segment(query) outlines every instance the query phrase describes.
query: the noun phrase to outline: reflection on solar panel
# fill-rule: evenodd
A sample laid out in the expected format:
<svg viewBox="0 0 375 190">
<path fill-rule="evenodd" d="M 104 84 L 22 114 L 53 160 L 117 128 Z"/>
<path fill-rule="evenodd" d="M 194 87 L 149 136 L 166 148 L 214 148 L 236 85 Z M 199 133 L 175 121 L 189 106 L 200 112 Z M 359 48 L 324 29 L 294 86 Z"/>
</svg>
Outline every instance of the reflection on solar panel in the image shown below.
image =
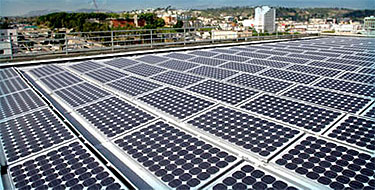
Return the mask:
<svg viewBox="0 0 375 190">
<path fill-rule="evenodd" d="M 175 71 L 170 71 L 157 75 L 151 78 L 153 79 L 164 83 L 182 88 L 187 86 L 198 82 L 204 79 L 204 78 L 184 73 L 180 73 Z"/>
<path fill-rule="evenodd" d="M 122 137 L 114 142 L 120 147 L 129 155 L 140 164 L 151 172 L 165 184 L 172 188 L 183 189 L 198 188 L 208 181 L 212 179 L 220 173 L 229 168 L 238 158 L 216 147 L 197 138 L 192 135 L 161 121 L 143 128 L 129 135 Z"/>
<path fill-rule="evenodd" d="M 248 87 L 265 91 L 270 92 L 276 93 L 287 88 L 292 85 L 292 83 L 271 79 L 266 78 L 252 75 L 244 74 L 242 74 L 238 76 L 229 80 L 228 81 L 228 82 Z"/>
<path fill-rule="evenodd" d="M 121 79 L 108 84 L 108 86 L 113 87 L 113 88 L 131 96 L 136 96 L 155 89 L 161 86 L 155 83 L 138 78 L 134 77 L 126 77 L 128 78 Z"/>
</svg>

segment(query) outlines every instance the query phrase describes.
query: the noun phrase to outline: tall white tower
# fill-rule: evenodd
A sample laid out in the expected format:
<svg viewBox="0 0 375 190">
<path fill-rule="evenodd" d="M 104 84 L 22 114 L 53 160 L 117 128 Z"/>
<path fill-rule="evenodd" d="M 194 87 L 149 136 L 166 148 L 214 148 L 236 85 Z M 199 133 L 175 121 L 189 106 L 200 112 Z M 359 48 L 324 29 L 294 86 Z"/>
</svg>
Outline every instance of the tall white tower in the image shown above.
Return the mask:
<svg viewBox="0 0 375 190">
<path fill-rule="evenodd" d="M 267 6 L 261 6 L 263 7 L 259 7 L 255 8 L 255 28 L 257 31 L 258 32 L 266 32 L 271 33 L 276 32 L 275 20 L 276 16 L 276 10 Z"/>
</svg>

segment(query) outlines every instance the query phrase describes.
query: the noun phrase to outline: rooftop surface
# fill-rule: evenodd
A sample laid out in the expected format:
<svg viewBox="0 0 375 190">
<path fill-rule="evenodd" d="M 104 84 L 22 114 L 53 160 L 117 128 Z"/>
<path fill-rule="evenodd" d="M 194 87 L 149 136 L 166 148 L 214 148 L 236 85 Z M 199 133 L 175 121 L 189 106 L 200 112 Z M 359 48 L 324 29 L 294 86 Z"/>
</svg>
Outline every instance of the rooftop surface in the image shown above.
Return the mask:
<svg viewBox="0 0 375 190">
<path fill-rule="evenodd" d="M 0 160 L 4 188 L 88 188 L 99 189 L 262 189 L 268 188 L 283 189 L 375 189 L 375 39 L 329 37 L 312 39 L 175 52 L 116 58 L 12 68 L 0 69 L 0 150 Z"/>
</svg>

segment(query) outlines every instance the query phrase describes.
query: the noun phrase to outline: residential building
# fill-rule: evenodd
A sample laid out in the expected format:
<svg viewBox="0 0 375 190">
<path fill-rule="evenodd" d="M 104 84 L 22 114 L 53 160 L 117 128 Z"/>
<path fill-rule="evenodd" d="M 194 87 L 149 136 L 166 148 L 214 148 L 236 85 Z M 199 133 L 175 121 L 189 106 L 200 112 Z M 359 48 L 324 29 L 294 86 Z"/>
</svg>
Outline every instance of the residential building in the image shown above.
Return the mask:
<svg viewBox="0 0 375 190">
<path fill-rule="evenodd" d="M 364 30 L 365 30 L 367 35 L 375 35 L 375 17 L 373 16 L 369 16 L 371 17 L 365 17 L 364 22 Z"/>
<path fill-rule="evenodd" d="M 259 7 L 255 8 L 255 28 L 257 31 L 258 32 L 265 32 L 272 33 L 276 31 L 276 27 L 275 23 L 276 17 L 276 10 L 273 8 L 266 6 L 261 6 L 263 7 Z"/>
</svg>

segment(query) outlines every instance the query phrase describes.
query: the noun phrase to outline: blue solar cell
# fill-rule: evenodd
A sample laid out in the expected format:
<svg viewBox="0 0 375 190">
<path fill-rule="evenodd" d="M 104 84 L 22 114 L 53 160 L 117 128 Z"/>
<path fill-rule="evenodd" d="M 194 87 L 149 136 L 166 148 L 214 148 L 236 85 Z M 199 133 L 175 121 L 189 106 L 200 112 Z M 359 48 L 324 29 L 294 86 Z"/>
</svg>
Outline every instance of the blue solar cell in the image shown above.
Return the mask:
<svg viewBox="0 0 375 190">
<path fill-rule="evenodd" d="M 169 71 L 152 77 L 152 79 L 168 84 L 182 88 L 187 86 L 198 82 L 204 79 L 204 78 L 184 73 L 180 73 L 175 71 Z"/>
<path fill-rule="evenodd" d="M 286 80 L 296 82 L 307 84 L 311 83 L 319 78 L 319 77 L 316 76 L 299 73 L 292 72 L 283 70 L 273 69 L 269 69 L 271 70 L 266 70 L 266 71 L 261 73 L 260 75 Z"/>
<path fill-rule="evenodd" d="M 314 85 L 319 87 L 331 89 L 355 94 L 360 95 L 371 97 L 375 98 L 375 86 L 373 85 L 369 85 L 356 83 L 333 79 L 325 79 Z"/>
<path fill-rule="evenodd" d="M 272 55 L 262 54 L 250 52 L 241 52 L 236 55 L 238 55 L 246 57 L 255 58 L 261 59 L 265 59 L 271 56 Z"/>
<path fill-rule="evenodd" d="M 141 76 L 148 77 L 162 72 L 166 70 L 166 69 L 158 67 L 152 65 L 142 64 L 137 64 L 137 65 L 130 67 L 125 68 L 124 70 Z"/>
<path fill-rule="evenodd" d="M 109 83 L 108 82 L 108 86 L 132 96 L 136 96 L 155 89 L 160 87 L 161 85 L 148 81 L 135 77 L 129 77 L 122 79 Z"/>
<path fill-rule="evenodd" d="M 194 58 L 190 60 L 188 61 L 190 61 L 202 64 L 207 65 L 215 66 L 220 65 L 226 62 L 226 61 L 218 59 L 203 57 L 197 57 L 195 58 Z"/>
<path fill-rule="evenodd" d="M 23 79 L 19 77 L 15 77 L 5 80 L 1 80 L 0 83 L 0 96 L 4 96 L 3 95 L 19 91 L 24 90 L 29 88 L 27 84 L 22 80 Z"/>
<path fill-rule="evenodd" d="M 251 73 L 255 73 L 260 71 L 266 68 L 266 67 L 254 65 L 249 64 L 245 63 L 231 62 L 229 62 L 221 66 L 220 67 L 233 70 L 246 72 Z"/>
<path fill-rule="evenodd" d="M 166 57 L 173 58 L 183 60 L 187 60 L 195 57 L 195 56 L 183 53 L 171 53 L 164 56 Z"/>
<path fill-rule="evenodd" d="M 65 71 L 63 69 L 57 66 L 53 65 L 47 65 L 33 69 L 30 70 L 31 73 L 35 76 L 39 78 L 44 77 L 49 75 L 53 75 L 57 73 Z"/>
<path fill-rule="evenodd" d="M 350 65 L 338 64 L 334 63 L 324 62 L 315 61 L 310 63 L 309 64 L 309 65 L 321 67 L 335 69 L 349 71 L 353 71 L 357 69 L 358 69 L 358 67 Z"/>
<path fill-rule="evenodd" d="M 342 79 L 349 80 L 357 82 L 372 84 L 374 84 L 375 82 L 375 76 L 373 75 L 362 74 L 354 73 L 346 73 L 340 77 L 338 78 Z"/>
<path fill-rule="evenodd" d="M 4 69 L 0 69 L 0 80 L 4 80 L 14 77 L 18 76 L 17 72 L 15 72 L 15 70 L 11 68 L 8 68 Z"/>
<path fill-rule="evenodd" d="M 41 79 L 41 80 L 46 86 L 52 90 L 56 90 L 62 88 L 75 84 L 76 84 L 82 81 L 83 80 L 79 78 L 71 73 L 67 72 L 62 72 L 55 75 L 52 75 Z"/>
<path fill-rule="evenodd" d="M 269 60 L 280 61 L 287 62 L 291 63 L 304 64 L 310 61 L 311 60 L 306 59 L 294 58 L 288 57 L 274 56 L 270 58 L 269 59 Z"/>
<path fill-rule="evenodd" d="M 308 55 L 306 54 L 288 54 L 288 57 L 294 57 L 306 59 L 318 60 L 322 60 L 326 58 L 325 56 Z"/>
<path fill-rule="evenodd" d="M 203 76 L 220 80 L 224 79 L 236 74 L 238 72 L 223 69 L 212 67 L 203 66 L 196 68 L 189 71 L 189 73 L 192 73 Z"/>
<path fill-rule="evenodd" d="M 327 60 L 329 62 L 341 64 L 346 64 L 356 66 L 360 66 L 371 67 L 373 64 L 373 62 L 360 61 L 359 59 L 349 60 L 350 59 L 335 58 L 331 58 Z"/>
<path fill-rule="evenodd" d="M 254 59 L 250 60 L 246 63 L 259 65 L 263 66 L 267 66 L 271 67 L 280 68 L 288 66 L 290 64 L 286 63 L 277 61 L 273 61 L 260 59 Z"/>
<path fill-rule="evenodd" d="M 147 55 L 142 57 L 136 59 L 136 60 L 148 63 L 153 64 L 159 63 L 170 59 L 163 57 L 162 57 L 151 55 Z"/>
<path fill-rule="evenodd" d="M 272 79 L 268 79 L 268 78 L 251 75 L 246 74 L 242 74 L 238 76 L 229 80 L 228 81 L 228 82 L 241 85 L 244 86 L 249 87 L 260 90 L 276 93 L 292 85 L 293 83 L 286 82 Z"/>
<path fill-rule="evenodd" d="M 185 71 L 193 68 L 198 66 L 200 65 L 184 61 L 176 60 L 169 60 L 165 62 L 164 62 L 158 65 L 160 66 L 171 69 L 181 71 Z"/>
<path fill-rule="evenodd" d="M 198 50 L 196 51 L 191 52 L 188 54 L 191 54 L 204 57 L 211 57 L 217 55 L 218 53 L 211 52 L 207 51 L 202 51 Z"/>
<path fill-rule="evenodd" d="M 86 75 L 100 82 L 104 83 L 119 79 L 124 77 L 128 76 L 128 75 L 119 71 L 113 70 L 115 69 L 107 68 L 102 68 L 97 70 L 96 70 L 85 73 L 85 75 Z"/>
<path fill-rule="evenodd" d="M 287 68 L 287 70 L 297 71 L 305 73 L 313 74 L 323 76 L 329 77 L 333 77 L 339 74 L 342 71 L 329 69 L 323 68 L 315 67 L 304 65 L 292 65 L 292 66 Z"/>
<path fill-rule="evenodd" d="M 91 61 L 86 61 L 84 62 L 83 62 L 69 66 L 71 68 L 82 73 L 97 69 L 103 67 L 104 67 L 104 66 L 95 62 Z"/>
<path fill-rule="evenodd" d="M 104 64 L 118 68 L 124 68 L 130 66 L 131 66 L 138 63 L 137 61 L 125 58 L 120 58 L 116 59 L 113 59 L 109 61 L 104 62 Z"/>
<path fill-rule="evenodd" d="M 212 57 L 215 58 L 229 61 L 244 62 L 250 59 L 251 58 L 240 56 L 231 55 L 225 54 L 222 54 Z"/>
</svg>

